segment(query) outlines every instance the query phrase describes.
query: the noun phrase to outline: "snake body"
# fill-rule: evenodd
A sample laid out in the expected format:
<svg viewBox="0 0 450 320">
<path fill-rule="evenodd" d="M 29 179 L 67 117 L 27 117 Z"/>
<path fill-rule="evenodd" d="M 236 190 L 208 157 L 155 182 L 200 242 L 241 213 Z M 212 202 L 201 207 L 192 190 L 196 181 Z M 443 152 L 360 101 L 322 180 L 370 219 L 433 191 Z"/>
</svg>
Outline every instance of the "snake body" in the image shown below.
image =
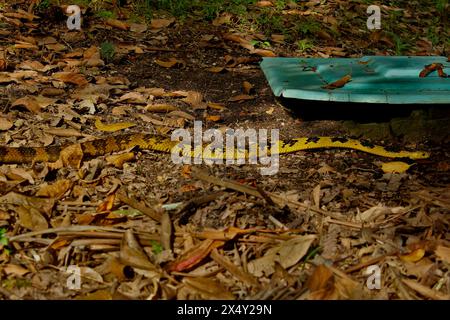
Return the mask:
<svg viewBox="0 0 450 320">
<path fill-rule="evenodd" d="M 272 153 L 283 154 L 306 150 L 329 148 L 341 148 L 352 149 L 384 157 L 394 158 L 424 159 L 429 157 L 428 152 L 418 151 L 402 151 L 388 150 L 381 146 L 372 144 L 366 141 L 345 138 L 327 137 L 310 137 L 308 138 L 300 138 L 283 141 L 277 141 L 276 148 L 272 149 Z M 80 143 L 81 149 L 83 153 L 83 158 L 92 158 L 137 147 L 141 149 L 169 153 L 180 143 L 177 141 L 173 141 L 168 137 L 159 135 L 138 133 L 127 133 Z M 8 164 L 17 163 L 55 162 L 59 159 L 63 146 L 31 147 L 10 147 L 4 146 L 0 148 L 0 163 Z M 224 150 L 207 150 L 208 146 L 204 146 L 202 150 L 203 154 L 209 154 L 208 159 L 224 158 L 225 154 Z M 248 157 L 248 150 L 240 153 L 239 150 L 232 150 L 233 158 Z M 187 156 L 195 156 L 194 151 L 188 151 Z"/>
</svg>

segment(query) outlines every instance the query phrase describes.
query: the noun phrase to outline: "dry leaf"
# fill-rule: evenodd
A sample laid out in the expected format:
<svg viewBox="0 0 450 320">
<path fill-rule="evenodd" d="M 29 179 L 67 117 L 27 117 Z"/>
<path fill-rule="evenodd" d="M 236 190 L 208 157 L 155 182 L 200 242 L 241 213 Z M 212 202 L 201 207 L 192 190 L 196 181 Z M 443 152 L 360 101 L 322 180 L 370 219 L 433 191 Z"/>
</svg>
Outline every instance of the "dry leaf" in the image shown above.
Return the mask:
<svg viewBox="0 0 450 320">
<path fill-rule="evenodd" d="M 322 88 L 327 89 L 334 90 L 332 89 L 340 88 L 344 86 L 349 82 L 351 81 L 351 76 L 349 75 L 347 75 L 334 82 L 322 87 Z"/>
<path fill-rule="evenodd" d="M 114 132 L 122 130 L 135 126 L 135 124 L 130 122 L 125 122 L 108 124 L 104 124 L 97 118 L 95 122 L 95 126 L 98 130 L 106 132 Z"/>
<path fill-rule="evenodd" d="M 186 98 L 182 99 L 182 100 L 190 105 L 195 109 L 193 110 L 202 109 L 206 109 L 206 105 L 203 101 L 203 94 L 199 92 L 195 91 L 188 91 Z"/>
<path fill-rule="evenodd" d="M 25 97 L 18 99 L 11 104 L 11 107 L 20 106 L 24 106 L 25 108 L 31 112 L 35 113 L 39 113 L 41 111 L 41 107 L 34 97 L 29 96 L 25 96 Z"/>
<path fill-rule="evenodd" d="M 229 102 L 241 102 L 247 100 L 252 100 L 256 97 L 249 95 L 245 94 L 242 94 L 235 96 L 228 99 Z"/>
<path fill-rule="evenodd" d="M 61 81 L 65 83 L 68 83 L 73 84 L 79 86 L 83 86 L 88 84 L 88 82 L 85 77 L 84 75 L 78 73 L 70 72 L 60 72 L 52 74 L 53 78 Z"/>
<path fill-rule="evenodd" d="M 419 248 L 406 255 L 402 255 L 401 254 L 400 259 L 406 262 L 416 262 L 420 260 L 424 257 L 425 253 L 425 251 L 423 248 Z"/>
<path fill-rule="evenodd" d="M 450 264 L 450 248 L 440 245 L 438 245 L 435 250 L 435 253 L 438 259 L 439 259 L 446 262 L 446 263 Z"/>
<path fill-rule="evenodd" d="M 0 131 L 2 131 L 9 130 L 13 125 L 13 123 L 7 119 L 2 117 L 0 117 Z"/>
<path fill-rule="evenodd" d="M 404 162 L 396 161 L 395 162 L 391 162 L 381 163 L 381 168 L 384 173 L 393 173 L 398 174 L 406 172 L 411 166 L 411 165 Z"/>
<path fill-rule="evenodd" d="M 19 206 L 16 210 L 19 220 L 19 224 L 23 227 L 33 231 L 36 231 L 48 229 L 48 224 L 46 220 L 42 214 L 35 208 L 30 206 L 24 207 L 26 206 Z"/>
<path fill-rule="evenodd" d="M 171 25 L 175 20 L 175 18 L 171 18 L 167 19 L 152 19 L 150 25 L 151 28 L 154 29 L 159 29 L 167 27 Z"/>
<path fill-rule="evenodd" d="M 249 82 L 248 81 L 244 81 L 243 84 L 243 90 L 244 94 L 250 94 L 250 93 L 254 86 Z"/>
<path fill-rule="evenodd" d="M 155 58 L 155 63 L 163 67 L 167 68 L 171 68 L 176 66 L 179 67 L 183 67 L 185 66 L 185 62 L 172 57 L 167 61 L 156 59 Z"/>
<path fill-rule="evenodd" d="M 105 22 L 108 25 L 112 27 L 120 29 L 125 31 L 129 29 L 129 25 L 126 22 L 120 21 L 116 19 L 106 19 Z"/>
<path fill-rule="evenodd" d="M 39 190 L 37 191 L 36 196 L 54 198 L 59 199 L 71 188 L 72 184 L 72 182 L 68 179 L 61 179 L 50 185 L 46 184 L 41 185 Z"/>
</svg>

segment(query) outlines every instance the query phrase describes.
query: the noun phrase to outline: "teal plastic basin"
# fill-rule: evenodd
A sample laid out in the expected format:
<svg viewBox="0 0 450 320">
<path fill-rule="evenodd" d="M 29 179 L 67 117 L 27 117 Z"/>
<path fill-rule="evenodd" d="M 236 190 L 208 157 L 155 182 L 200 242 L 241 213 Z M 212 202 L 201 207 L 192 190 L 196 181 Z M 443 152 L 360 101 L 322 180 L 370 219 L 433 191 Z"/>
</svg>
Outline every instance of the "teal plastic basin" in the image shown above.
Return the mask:
<svg viewBox="0 0 450 320">
<path fill-rule="evenodd" d="M 422 78 L 418 76 L 427 64 L 441 63 L 445 73 L 450 75 L 450 62 L 447 61 L 447 57 L 431 56 L 424 57 L 420 56 L 366 56 L 361 58 L 264 58 L 261 63 L 261 67 L 275 95 L 281 97 L 308 100 L 365 103 L 412 104 L 450 104 L 450 77 L 443 78 L 435 71 Z M 353 79 L 342 87 L 331 90 L 323 87 L 342 78 L 349 74 Z"/>
</svg>

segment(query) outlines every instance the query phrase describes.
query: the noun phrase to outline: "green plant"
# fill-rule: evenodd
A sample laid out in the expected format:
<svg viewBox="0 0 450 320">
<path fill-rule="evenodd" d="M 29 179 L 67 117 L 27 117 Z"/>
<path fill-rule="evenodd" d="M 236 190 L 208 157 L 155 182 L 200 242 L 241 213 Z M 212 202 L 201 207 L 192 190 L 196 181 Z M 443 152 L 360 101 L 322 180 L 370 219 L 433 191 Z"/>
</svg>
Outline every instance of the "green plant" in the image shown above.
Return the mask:
<svg viewBox="0 0 450 320">
<path fill-rule="evenodd" d="M 109 19 L 111 18 L 114 19 L 116 18 L 116 14 L 114 12 L 107 10 L 101 10 L 96 13 L 96 16 L 100 18 Z"/>
<path fill-rule="evenodd" d="M 395 48 L 395 54 L 398 56 L 402 55 L 408 50 L 411 48 L 411 45 L 403 41 L 401 37 L 394 33 L 391 33 L 392 36 L 394 40 L 395 45 L 394 50 Z"/>
<path fill-rule="evenodd" d="M 7 246 L 9 242 L 7 236 L 6 238 L 6 234 L 5 236 L 7 230 L 5 228 L 1 228 L 0 231 L 0 246 Z"/>
<path fill-rule="evenodd" d="M 449 3 L 449 1 L 447 0 L 435 0 L 436 2 L 436 8 L 438 12 L 443 13 L 445 12 L 446 8 Z"/>
<path fill-rule="evenodd" d="M 313 35 L 317 32 L 321 30 L 322 27 L 320 23 L 315 20 L 311 19 L 298 23 L 295 27 L 295 32 L 296 34 L 305 35 L 310 34 L 308 35 Z"/>
<path fill-rule="evenodd" d="M 37 11 L 40 11 L 46 9 L 50 6 L 50 0 L 41 0 L 36 7 Z"/>
<path fill-rule="evenodd" d="M 111 62 L 115 54 L 115 47 L 113 43 L 109 42 L 103 42 L 100 47 L 100 54 L 102 59 L 107 63 Z"/>
<path fill-rule="evenodd" d="M 303 40 L 298 40 L 296 43 L 298 48 L 301 52 L 305 52 L 305 51 L 314 47 L 314 45 L 307 39 L 301 39 Z"/>
</svg>

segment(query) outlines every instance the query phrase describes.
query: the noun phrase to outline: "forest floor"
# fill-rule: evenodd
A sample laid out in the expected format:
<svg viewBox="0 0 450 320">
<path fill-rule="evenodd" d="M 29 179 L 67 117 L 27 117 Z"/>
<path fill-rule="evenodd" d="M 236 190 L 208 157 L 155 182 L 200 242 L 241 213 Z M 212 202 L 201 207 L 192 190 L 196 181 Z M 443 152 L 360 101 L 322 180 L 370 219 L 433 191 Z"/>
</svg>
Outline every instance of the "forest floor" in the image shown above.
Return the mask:
<svg viewBox="0 0 450 320">
<path fill-rule="evenodd" d="M 115 16 L 102 17 L 82 6 L 83 25 L 80 31 L 69 31 L 61 7 L 35 7 L 28 13 L 29 1 L 10 1 L 0 6 L 0 145 L 9 147 L 67 145 L 126 132 L 147 132 L 169 136 L 176 129 L 185 128 L 192 132 L 194 121 L 201 121 L 204 129 L 278 129 L 282 140 L 301 137 L 352 136 L 391 148 L 430 151 L 431 158 L 414 161 L 408 170 L 394 174 L 382 169 L 382 164 L 393 160 L 349 149 L 326 149 L 281 155 L 278 174 L 261 176 L 261 165 L 174 165 L 170 155 L 147 150 L 126 150 L 120 158 L 107 155 L 83 161 L 80 168 L 46 163 L 0 165 L 0 298 L 19 299 L 450 299 L 450 236 L 449 229 L 450 191 L 450 114 L 448 106 L 398 109 L 363 106 L 364 110 L 343 112 L 331 103 L 325 105 L 276 99 L 259 65 L 263 56 L 328 57 L 360 57 L 364 55 L 449 55 L 448 30 L 436 9 L 418 10 L 414 1 L 402 9 L 382 5 L 383 17 L 392 23 L 385 29 L 371 32 L 365 28 L 366 6 L 362 1 L 340 1 L 288 3 L 283 8 L 265 0 L 247 7 L 246 18 L 230 9 L 210 20 L 196 14 L 174 18 L 159 11 L 149 23 L 136 19 L 128 7 L 113 12 Z M 381 284 L 373 280 L 379 270 Z"/>
</svg>

